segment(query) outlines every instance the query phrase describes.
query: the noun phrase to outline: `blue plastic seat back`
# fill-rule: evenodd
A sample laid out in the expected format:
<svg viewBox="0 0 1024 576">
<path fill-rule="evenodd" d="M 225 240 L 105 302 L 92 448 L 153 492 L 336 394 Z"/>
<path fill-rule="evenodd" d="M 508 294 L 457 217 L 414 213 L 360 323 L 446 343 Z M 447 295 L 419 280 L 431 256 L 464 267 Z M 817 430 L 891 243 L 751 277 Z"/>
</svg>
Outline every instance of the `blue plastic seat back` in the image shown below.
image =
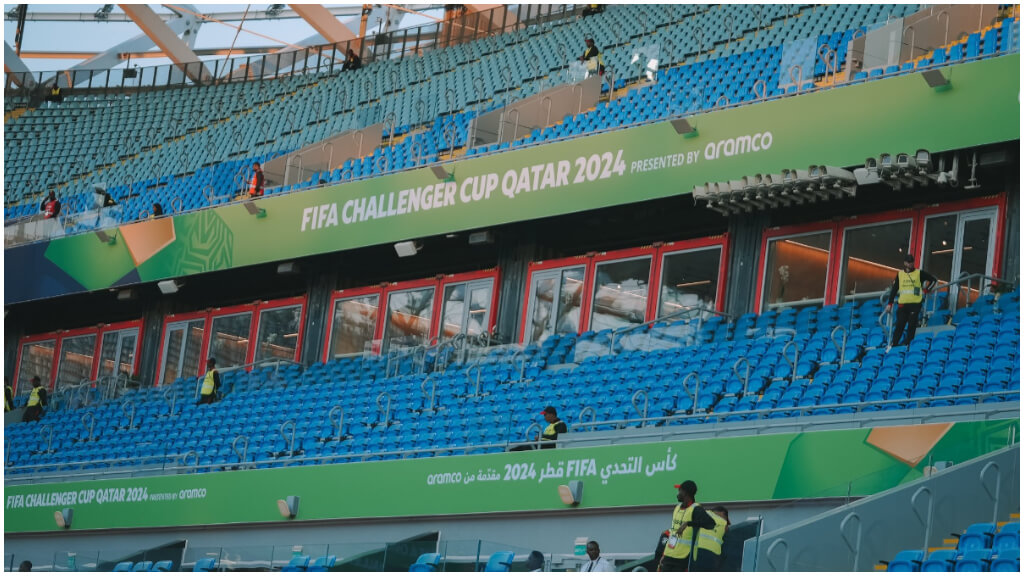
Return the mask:
<svg viewBox="0 0 1024 576">
<path fill-rule="evenodd" d="M 1019 523 L 1010 523 L 1003 526 L 1000 531 L 996 535 L 993 541 L 992 547 L 994 550 L 1013 549 L 1019 549 L 1020 536 L 1019 529 Z"/>
<path fill-rule="evenodd" d="M 334 567 L 336 563 L 337 557 L 333 554 L 328 556 L 322 556 L 317 558 L 310 563 L 307 572 L 325 572 Z"/>
<path fill-rule="evenodd" d="M 953 568 L 955 559 L 958 553 L 955 549 L 942 549 L 934 551 L 930 554 L 927 560 L 922 563 L 921 568 L 921 572 L 950 572 Z"/>
<path fill-rule="evenodd" d="M 992 539 L 996 532 L 996 525 L 993 523 L 977 523 L 969 526 L 963 535 L 961 535 L 957 548 L 960 552 L 977 549 L 985 549 L 991 547 Z"/>
<path fill-rule="evenodd" d="M 151 571 L 153 565 L 153 561 L 143 561 L 135 564 L 132 569 L 133 572 L 144 572 Z"/>
<path fill-rule="evenodd" d="M 514 552 L 508 551 L 500 551 L 492 554 L 489 559 L 485 567 L 484 572 L 509 572 L 514 556 Z"/>
<path fill-rule="evenodd" d="M 216 558 L 210 557 L 205 557 L 196 561 L 193 568 L 193 572 L 202 572 L 211 571 L 215 569 L 216 565 Z"/>
<path fill-rule="evenodd" d="M 1020 572 L 1020 567 L 1019 559 L 1020 557 L 1020 552 L 1019 548 L 1005 548 L 996 551 L 996 555 L 992 560 L 989 569 L 992 572 Z"/>
<path fill-rule="evenodd" d="M 887 572 L 914 572 L 919 571 L 922 562 L 924 558 L 924 552 L 920 550 L 905 550 L 899 552 L 887 566 Z"/>
<path fill-rule="evenodd" d="M 162 560 L 155 563 L 150 571 L 159 572 L 169 572 L 173 570 L 173 562 L 170 560 Z"/>
<path fill-rule="evenodd" d="M 293 557 L 286 566 L 282 568 L 282 571 L 305 571 L 309 564 L 310 559 L 309 556 L 302 555 Z"/>
<path fill-rule="evenodd" d="M 113 572 L 128 572 L 132 571 L 133 566 L 133 562 L 129 562 L 121 562 L 115 565 Z"/>
<path fill-rule="evenodd" d="M 989 565 L 992 555 L 992 551 L 988 549 L 972 549 L 963 553 L 963 556 L 956 561 L 955 572 L 979 572 L 988 571 Z"/>
</svg>

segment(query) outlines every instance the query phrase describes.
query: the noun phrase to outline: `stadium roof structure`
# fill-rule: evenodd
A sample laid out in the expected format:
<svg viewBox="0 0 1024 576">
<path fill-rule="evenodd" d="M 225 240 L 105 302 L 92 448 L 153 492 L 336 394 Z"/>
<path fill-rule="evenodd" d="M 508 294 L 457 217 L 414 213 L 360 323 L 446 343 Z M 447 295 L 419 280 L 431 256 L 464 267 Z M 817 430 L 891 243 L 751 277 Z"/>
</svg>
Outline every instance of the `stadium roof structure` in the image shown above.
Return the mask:
<svg viewBox="0 0 1024 576">
<path fill-rule="evenodd" d="M 45 83 L 50 76 L 45 72 L 114 69 L 202 61 L 208 63 L 248 55 L 261 55 L 347 41 L 362 36 L 394 31 L 441 21 L 445 13 L 444 4 L 267 4 L 263 5 L 243 4 L 121 4 L 7 4 L 5 8 L 5 72 L 30 72 Z M 476 5 L 465 5 L 472 12 Z"/>
</svg>

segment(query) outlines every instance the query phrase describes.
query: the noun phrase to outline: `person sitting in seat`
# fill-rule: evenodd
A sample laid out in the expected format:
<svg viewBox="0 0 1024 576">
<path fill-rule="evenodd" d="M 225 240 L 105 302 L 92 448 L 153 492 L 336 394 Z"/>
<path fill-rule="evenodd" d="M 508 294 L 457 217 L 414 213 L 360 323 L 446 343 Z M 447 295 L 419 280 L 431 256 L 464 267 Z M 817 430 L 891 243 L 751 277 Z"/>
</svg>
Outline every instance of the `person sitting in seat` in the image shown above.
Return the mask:
<svg viewBox="0 0 1024 576">
<path fill-rule="evenodd" d="M 362 62 L 360 57 L 350 48 L 346 51 L 346 59 L 341 70 L 345 71 L 352 70 L 357 70 L 361 68 Z"/>
</svg>

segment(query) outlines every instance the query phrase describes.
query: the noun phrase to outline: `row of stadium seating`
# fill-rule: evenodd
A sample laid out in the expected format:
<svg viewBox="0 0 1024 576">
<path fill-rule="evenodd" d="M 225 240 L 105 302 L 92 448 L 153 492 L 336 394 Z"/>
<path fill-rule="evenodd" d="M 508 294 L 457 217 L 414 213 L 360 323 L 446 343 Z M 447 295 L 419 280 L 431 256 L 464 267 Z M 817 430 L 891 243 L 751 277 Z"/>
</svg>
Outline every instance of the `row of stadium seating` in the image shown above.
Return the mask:
<svg viewBox="0 0 1024 576">
<path fill-rule="evenodd" d="M 925 552 L 921 550 L 905 550 L 898 553 L 886 566 L 887 572 L 1020 572 L 1020 543 L 1019 522 L 1008 522 L 1000 526 L 995 523 L 980 523 L 971 525 L 959 536 L 956 548 L 941 548 L 933 550 L 925 559 Z"/>
<path fill-rule="evenodd" d="M 168 387 L 142 389 L 86 407 L 50 410 L 40 423 L 17 424 L 8 428 L 8 475 L 75 470 L 101 471 L 116 465 L 164 466 L 185 456 L 202 467 L 230 467 L 244 462 L 263 467 L 354 460 L 426 456 L 466 451 L 495 452 L 524 439 L 541 406 L 558 405 L 577 429 L 611 430 L 622 426 L 691 424 L 720 421 L 743 421 L 1019 400 L 1019 292 L 979 298 L 951 327 L 920 333 L 910 345 L 887 349 L 884 329 L 877 324 L 878 303 L 773 311 L 728 322 L 690 320 L 673 324 L 653 324 L 648 332 L 618 339 L 613 354 L 606 343 L 611 331 L 552 337 L 524 348 L 494 347 L 478 360 L 463 363 L 435 357 L 356 357 L 315 364 L 304 371 L 294 364 L 224 372 L 225 398 L 218 404 L 195 406 L 195 379 L 180 379 Z M 845 348 L 835 326 L 848 329 Z M 187 431 L 201 428 L 208 431 L 200 437 Z"/>
<path fill-rule="evenodd" d="M 120 221 L 133 221 L 158 201 L 169 211 L 190 210 L 225 202 L 244 187 L 237 175 L 254 161 L 264 161 L 341 132 L 383 121 L 398 136 L 432 125 L 416 141 L 376 149 L 373 155 L 324 174 L 313 174 L 306 182 L 269 191 L 285 192 L 325 182 L 367 177 L 432 162 L 442 149 L 464 146 L 470 117 L 562 82 L 569 51 L 585 35 L 618 40 L 605 53 L 612 68 L 627 71 L 635 45 L 668 44 L 670 62 L 693 62 L 698 53 L 729 40 L 727 47 L 718 46 L 715 54 L 739 54 L 749 50 L 743 46 L 777 47 L 808 34 L 834 30 L 840 23 L 869 24 L 877 19 L 912 13 L 915 6 L 846 8 L 830 6 L 804 9 L 788 15 L 789 7 L 773 5 L 757 16 L 742 7 L 677 6 L 653 11 L 630 6 L 612 6 L 602 15 L 516 32 L 428 53 L 422 58 L 374 63 L 358 71 L 338 75 L 310 74 L 269 81 L 164 90 L 110 99 L 70 96 L 60 107 L 35 109 L 11 122 L 4 138 L 7 154 L 5 220 L 35 214 L 38 200 L 30 196 L 52 180 L 72 182 L 61 194 L 68 215 L 92 208 L 92 194 L 85 182 L 106 181 L 113 198 L 127 199 L 115 216 Z M 700 44 L 689 30 L 700 24 L 709 36 Z M 705 107 L 718 100 L 709 95 Z"/>
</svg>

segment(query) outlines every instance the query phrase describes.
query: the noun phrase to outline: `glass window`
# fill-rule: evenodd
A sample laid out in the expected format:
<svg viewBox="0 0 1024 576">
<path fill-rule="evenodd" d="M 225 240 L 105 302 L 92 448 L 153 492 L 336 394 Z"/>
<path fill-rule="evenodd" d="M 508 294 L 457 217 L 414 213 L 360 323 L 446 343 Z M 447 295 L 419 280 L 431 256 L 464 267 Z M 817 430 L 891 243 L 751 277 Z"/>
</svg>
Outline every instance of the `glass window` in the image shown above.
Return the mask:
<svg viewBox="0 0 1024 576">
<path fill-rule="evenodd" d="M 532 275 L 531 285 L 530 312 L 529 316 L 531 324 L 525 328 L 527 343 L 542 341 L 552 334 L 578 334 L 580 310 L 582 299 L 585 270 L 583 266 L 576 267 L 537 272 Z"/>
<path fill-rule="evenodd" d="M 843 252 L 844 252 L 840 286 L 840 301 L 873 298 L 890 287 L 910 246 L 911 221 L 901 221 L 846 229 L 844 236 Z"/>
<path fill-rule="evenodd" d="M 26 393 L 32 389 L 31 380 L 34 376 L 38 376 L 45 387 L 49 387 L 51 374 L 54 360 L 56 339 L 26 343 L 22 347 L 18 377 L 16 384 L 16 393 Z"/>
<path fill-rule="evenodd" d="M 223 368 L 242 365 L 246 363 L 252 314 L 251 312 L 215 317 L 212 321 L 212 330 L 208 356 L 215 359 L 217 368 Z"/>
<path fill-rule="evenodd" d="M 75 385 L 90 380 L 95 351 L 96 334 L 81 335 L 62 339 L 57 379 L 55 389 L 59 390 L 71 385 Z"/>
<path fill-rule="evenodd" d="M 205 328 L 205 320 L 200 319 L 189 321 L 172 323 L 167 325 L 165 337 L 164 364 L 163 376 L 160 380 L 162 384 L 170 384 L 179 378 L 192 378 L 197 376 L 201 365 L 206 366 L 200 357 Z"/>
<path fill-rule="evenodd" d="M 711 310 L 716 310 L 722 246 L 666 254 L 663 259 L 661 276 L 659 309 L 658 316 L 662 317 L 694 307 L 701 307 Z"/>
<path fill-rule="evenodd" d="M 921 260 L 922 268 L 937 278 L 940 282 L 948 283 L 952 276 L 957 230 L 957 217 L 955 214 L 928 218 L 925 225 L 925 235 L 923 255 Z"/>
<path fill-rule="evenodd" d="M 391 293 L 388 297 L 388 311 L 384 339 L 384 350 L 388 350 L 393 345 L 400 347 L 410 347 L 424 344 L 428 341 L 431 326 L 435 288 L 431 287 L 422 288 Z"/>
<path fill-rule="evenodd" d="M 553 333 L 553 326 L 551 320 L 553 305 L 557 287 L 557 277 L 553 276 L 541 277 L 534 277 L 533 294 L 531 300 L 532 313 L 530 317 L 530 324 L 527 329 L 529 337 L 526 342 L 539 342 L 545 339 Z"/>
<path fill-rule="evenodd" d="M 302 305 L 260 311 L 257 344 L 254 361 L 269 359 L 295 360 L 302 313 Z"/>
<path fill-rule="evenodd" d="M 463 332 L 469 335 L 478 335 L 487 331 L 491 305 L 493 280 L 445 285 L 440 339 L 449 338 Z M 469 301 L 467 306 L 467 292 Z"/>
<path fill-rule="evenodd" d="M 798 306 L 823 303 L 827 278 L 831 235 L 831 231 L 791 237 L 770 239 L 768 244 L 762 305 L 764 309 L 790 305 Z"/>
<path fill-rule="evenodd" d="M 133 372 L 136 349 L 138 330 L 134 329 L 106 332 L 102 338 L 100 363 L 98 373 L 98 378 L 126 374 L 131 376 Z"/>
<path fill-rule="evenodd" d="M 333 329 L 331 352 L 333 357 L 352 354 L 360 354 L 367 350 L 367 346 L 372 342 L 376 329 L 379 307 L 379 295 L 374 294 L 336 300 L 334 306 Z"/>
<path fill-rule="evenodd" d="M 596 265 L 594 294 L 591 313 L 590 329 L 596 331 L 615 328 L 642 323 L 645 319 L 647 306 L 651 261 L 650 257 L 635 259 L 600 263 Z"/>
<path fill-rule="evenodd" d="M 555 332 L 559 334 L 575 334 L 579 332 L 580 311 L 583 295 L 584 267 L 563 270 L 561 274 L 561 281 L 558 304 L 558 311 L 555 324 Z"/>
</svg>

